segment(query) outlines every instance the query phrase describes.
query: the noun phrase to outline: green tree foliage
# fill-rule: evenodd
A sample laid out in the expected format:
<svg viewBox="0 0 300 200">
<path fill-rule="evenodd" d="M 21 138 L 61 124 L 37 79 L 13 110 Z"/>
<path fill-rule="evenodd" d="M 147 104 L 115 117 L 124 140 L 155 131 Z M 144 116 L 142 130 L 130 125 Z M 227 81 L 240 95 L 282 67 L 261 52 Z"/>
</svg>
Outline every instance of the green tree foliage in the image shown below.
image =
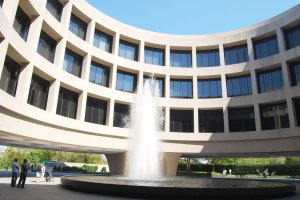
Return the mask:
<svg viewBox="0 0 300 200">
<path fill-rule="evenodd" d="M 13 160 L 13 159 L 17 158 L 19 159 L 19 163 L 22 163 L 23 159 L 28 159 L 29 165 L 38 163 L 42 161 L 51 160 L 53 160 L 61 162 L 74 162 L 78 163 L 95 164 L 105 163 L 98 154 L 78 153 L 71 152 L 57 151 L 46 150 L 36 149 L 32 149 L 13 147 L 8 147 L 5 152 L 1 155 L 0 156 L 0 169 L 4 169 L 7 170 L 11 169 L 11 164 Z"/>
</svg>

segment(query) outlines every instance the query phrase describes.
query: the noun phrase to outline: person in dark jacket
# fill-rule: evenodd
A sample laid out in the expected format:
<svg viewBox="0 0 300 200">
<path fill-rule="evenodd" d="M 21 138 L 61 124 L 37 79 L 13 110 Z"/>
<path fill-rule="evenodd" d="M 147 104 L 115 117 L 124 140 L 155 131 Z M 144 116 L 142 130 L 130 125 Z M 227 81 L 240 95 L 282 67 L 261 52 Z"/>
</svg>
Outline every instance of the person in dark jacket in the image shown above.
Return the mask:
<svg viewBox="0 0 300 200">
<path fill-rule="evenodd" d="M 18 158 L 14 159 L 14 160 L 12 164 L 12 176 L 11 183 L 11 187 L 16 187 L 16 183 L 18 175 L 19 167 L 18 162 Z"/>
<path fill-rule="evenodd" d="M 18 183 L 18 187 L 17 185 L 18 189 L 21 185 L 21 188 L 25 188 L 24 187 L 26 180 L 26 178 L 28 173 L 29 165 L 26 163 L 28 162 L 27 159 L 24 159 L 23 164 L 21 166 L 21 173 L 20 178 Z"/>
</svg>

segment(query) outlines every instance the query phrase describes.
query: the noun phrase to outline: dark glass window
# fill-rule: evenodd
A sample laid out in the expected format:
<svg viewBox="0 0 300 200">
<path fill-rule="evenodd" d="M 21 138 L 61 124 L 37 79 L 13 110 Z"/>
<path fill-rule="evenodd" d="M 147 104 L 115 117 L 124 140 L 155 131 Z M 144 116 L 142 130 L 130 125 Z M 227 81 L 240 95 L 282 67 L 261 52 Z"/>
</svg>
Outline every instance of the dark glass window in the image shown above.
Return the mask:
<svg viewBox="0 0 300 200">
<path fill-rule="evenodd" d="M 80 38 L 84 40 L 85 40 L 86 37 L 87 23 L 86 23 L 73 14 L 71 14 L 71 17 L 69 26 L 69 30 Z"/>
<path fill-rule="evenodd" d="M 15 18 L 13 26 L 17 33 L 26 41 L 27 41 L 28 34 L 31 22 L 31 20 L 29 16 L 24 12 L 20 6 L 18 6 L 18 7 Z"/>
<path fill-rule="evenodd" d="M 278 53 L 279 51 L 277 37 L 276 35 L 271 37 L 258 40 L 253 42 L 255 57 L 255 59 L 258 59 L 270 56 Z"/>
<path fill-rule="evenodd" d="M 229 97 L 247 95 L 252 94 L 252 90 L 251 79 L 250 75 L 246 75 L 248 76 L 234 77 L 228 77 L 227 80 L 227 94 Z"/>
<path fill-rule="evenodd" d="M 173 98 L 193 98 L 193 91 L 192 80 L 187 80 L 175 79 L 171 79 L 170 82 L 170 97 Z"/>
<path fill-rule="evenodd" d="M 296 125 L 299 126 L 300 126 L 300 99 L 294 99 L 294 103 L 296 118 Z"/>
<path fill-rule="evenodd" d="M 171 50 L 170 53 L 170 65 L 173 67 L 192 67 L 192 55 L 191 51 L 172 50 Z"/>
<path fill-rule="evenodd" d="M 4 64 L 0 82 L 0 88 L 6 92 L 13 96 L 15 96 L 16 91 L 18 82 L 19 75 L 21 70 L 21 65 L 17 63 L 9 57 L 7 55 Z"/>
<path fill-rule="evenodd" d="M 105 125 L 106 121 L 106 116 L 107 102 L 103 100 L 96 99 L 91 97 L 87 97 L 86 110 L 85 117 L 85 121 L 88 122 Z"/>
<path fill-rule="evenodd" d="M 63 4 L 62 4 L 57 0 L 47 0 L 47 2 L 46 7 L 49 12 L 59 21 L 61 20 L 62 12 L 63 8 Z"/>
<path fill-rule="evenodd" d="M 118 69 L 117 76 L 117 80 L 116 89 L 122 91 L 127 92 L 131 92 L 131 93 L 135 92 L 136 89 L 137 79 L 135 74 L 132 74 L 127 72 L 119 71 Z"/>
<path fill-rule="evenodd" d="M 120 40 L 119 49 L 119 54 L 118 54 L 119 56 L 130 60 L 137 61 L 138 59 L 138 46 L 139 45 L 135 44 L 122 40 Z"/>
<path fill-rule="evenodd" d="M 194 125 L 193 121 L 194 119 L 193 114 L 193 110 L 170 110 L 170 132 L 193 132 L 194 130 Z"/>
<path fill-rule="evenodd" d="M 145 47 L 144 54 L 144 62 L 150 64 L 163 66 L 164 65 L 165 53 L 163 49 L 159 49 L 150 47 Z"/>
<path fill-rule="evenodd" d="M 197 66 L 200 67 L 207 67 L 220 66 L 220 59 L 219 50 L 217 49 L 213 50 L 201 50 L 197 51 Z"/>
<path fill-rule="evenodd" d="M 286 50 L 288 50 L 292 48 L 296 47 L 300 45 L 300 25 L 297 25 L 297 26 L 284 31 L 285 42 L 286 46 Z"/>
<path fill-rule="evenodd" d="M 46 110 L 48 93 L 49 88 L 50 84 L 47 80 L 45 80 L 38 76 L 34 74 L 33 74 L 31 82 L 29 94 L 27 103 L 28 103 L 39 108 Z"/>
<path fill-rule="evenodd" d="M 81 72 L 83 57 L 68 49 L 67 48 L 65 53 L 64 60 L 64 64 L 63 66 L 64 70 L 78 77 L 82 76 L 81 75 Z"/>
<path fill-rule="evenodd" d="M 112 36 L 105 33 L 101 31 L 97 30 L 95 30 L 93 45 L 98 48 L 110 53 L 112 52 L 112 44 L 113 38 Z"/>
<path fill-rule="evenodd" d="M 283 82 L 282 72 L 281 68 L 279 68 L 274 70 L 268 71 L 260 72 L 256 75 L 258 75 L 258 83 L 259 93 L 267 92 L 272 91 L 283 88 L 284 83 Z"/>
<path fill-rule="evenodd" d="M 287 104 L 284 102 L 285 103 L 266 105 L 261 105 L 260 108 L 261 120 L 262 126 L 262 130 L 277 129 L 283 128 L 287 128 L 290 126 L 289 121 L 288 111 L 287 108 Z"/>
<path fill-rule="evenodd" d="M 71 118 L 76 119 L 77 108 L 78 98 L 78 94 L 72 91 L 62 88 L 60 88 L 58 100 L 56 113 L 59 115 L 60 115 Z"/>
<path fill-rule="evenodd" d="M 249 60 L 248 56 L 248 52 L 247 45 L 239 45 L 241 46 L 229 47 L 224 49 L 225 59 L 225 64 L 228 65 L 239 63 L 246 62 Z"/>
<path fill-rule="evenodd" d="M 250 131 L 254 131 L 256 130 L 255 119 L 254 108 L 252 107 L 248 107 L 250 108 L 230 108 L 228 109 L 229 127 L 229 131 L 232 132 Z"/>
<path fill-rule="evenodd" d="M 198 98 L 221 98 L 222 96 L 222 90 L 221 83 L 221 79 L 205 79 L 201 80 L 198 80 Z"/>
<path fill-rule="evenodd" d="M 198 113 L 199 131 L 200 133 L 207 132 L 224 132 L 224 123 L 223 114 L 223 110 L 199 110 Z"/>
<path fill-rule="evenodd" d="M 300 85 L 300 62 L 296 63 L 294 63 L 290 65 L 290 70 L 291 78 L 292 86 Z"/>
<path fill-rule="evenodd" d="M 155 78 L 156 85 L 157 83 L 159 88 L 159 92 L 158 96 L 163 97 L 164 97 L 164 79 L 162 78 Z M 148 77 L 144 76 L 144 78 L 143 82 L 145 83 L 146 80 L 150 80 L 150 77 Z"/>
<path fill-rule="evenodd" d="M 2 7 L 3 3 L 4 0 L 0 0 L 0 7 Z"/>
<path fill-rule="evenodd" d="M 96 84 L 103 86 L 108 87 L 109 80 L 109 76 L 110 72 L 109 67 L 93 62 L 91 63 L 90 72 L 89 81 Z"/>
<path fill-rule="evenodd" d="M 37 48 L 38 53 L 48 60 L 53 63 L 54 61 L 55 51 L 57 43 L 56 41 L 43 31 L 41 31 L 41 32 L 38 45 L 38 50 Z"/>
<path fill-rule="evenodd" d="M 114 127 L 122 127 L 120 128 L 128 127 L 129 123 L 129 113 L 130 109 L 129 105 L 122 104 L 116 103 L 115 102 L 114 111 L 114 121 L 113 123 Z"/>
</svg>

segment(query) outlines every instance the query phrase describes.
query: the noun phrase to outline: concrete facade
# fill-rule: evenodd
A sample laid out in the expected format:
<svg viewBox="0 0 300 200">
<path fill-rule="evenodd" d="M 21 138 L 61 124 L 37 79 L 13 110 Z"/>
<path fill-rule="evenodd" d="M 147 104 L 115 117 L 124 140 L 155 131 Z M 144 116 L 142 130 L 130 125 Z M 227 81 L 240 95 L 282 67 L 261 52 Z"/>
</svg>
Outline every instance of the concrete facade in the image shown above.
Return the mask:
<svg viewBox="0 0 300 200">
<path fill-rule="evenodd" d="M 288 62 L 300 59 L 300 46 L 286 50 L 284 40 L 283 29 L 300 23 L 300 5 L 268 20 L 243 29 L 218 34 L 189 36 L 162 34 L 139 29 L 119 22 L 98 11 L 83 0 L 60 0 L 64 5 L 61 21 L 57 21 L 46 8 L 46 0 L 4 0 L 0 13 L 0 73 L 7 55 L 22 65 L 15 97 L 0 89 L 0 144 L 71 151 L 103 153 L 107 155 L 111 170 L 116 174 L 124 173 L 125 160 L 130 129 L 113 127 L 114 103 L 130 104 L 134 101 L 135 93 L 128 93 L 116 90 L 117 69 L 137 74 L 137 93 L 141 92 L 144 75 L 154 74 L 159 77 L 163 77 L 165 81 L 165 97 L 157 97 L 157 104 L 165 109 L 165 131 L 160 132 L 161 143 L 160 148 L 164 155 L 166 173 L 172 175 L 177 170 L 174 166 L 181 155 L 218 156 L 300 156 L 300 128 L 297 124 L 296 115 L 292 99 L 300 97 L 300 85 L 291 87 L 291 79 L 288 67 Z M 290 127 L 282 129 L 262 130 L 259 109 L 259 105 L 267 103 L 286 101 L 289 115 Z M 250 105 L 254 107 L 256 131 L 229 133 L 228 116 L 228 107 L 241 107 Z M 221 108 L 224 112 L 224 133 L 199 133 L 198 122 L 198 110 Z M 27 103 L 32 74 L 36 74 L 51 82 L 46 110 L 42 110 Z M 257 78 L 256 72 L 262 69 L 274 68 L 280 66 L 283 70 L 284 88 L 266 93 L 258 93 Z M 79 94 L 76 120 L 68 118 L 56 114 L 56 109 L 60 85 Z M 239 97 L 227 97 L 226 88 L 226 76 L 251 73 L 253 94 Z M 170 109 L 194 110 L 194 133 L 176 133 L 170 132 Z M 88 96 L 107 101 L 107 116 L 105 125 L 94 124 L 85 122 L 86 101 Z M 214 99 L 197 99 L 197 78 L 221 77 L 223 97 Z M 278 39 L 279 53 L 265 58 L 255 60 L 253 50 L 253 39 L 276 34 Z M 182 99 L 170 98 L 170 78 L 193 79 L 193 99 Z M 248 44 L 249 62 L 230 65 L 225 65 L 224 56 L 224 47 L 232 46 L 239 44 Z M 196 60 L 196 50 L 201 49 L 209 49 L 213 47 L 219 47 L 221 65 L 217 67 L 201 68 L 197 67 Z M 109 87 L 103 87 L 89 82 L 90 64 L 92 60 L 110 67 L 110 74 Z M 47 33 L 57 41 L 55 56 L 53 64 L 36 52 L 41 29 Z M 63 70 L 64 55 L 66 47 L 84 57 L 83 61 L 81 77 L 77 77 Z M 16 12 L 18 5 L 32 18 L 27 41 L 23 40 L 18 34 L 13 27 Z M 192 50 L 192 68 L 170 67 L 170 50 Z M 144 46 L 160 48 L 165 50 L 165 66 L 157 66 L 144 63 Z M 119 40 L 121 39 L 139 45 L 138 61 L 132 61 L 118 56 Z M 113 36 L 112 54 L 93 46 L 94 32 L 95 28 Z M 71 12 L 87 23 L 87 31 L 85 40 L 80 39 L 69 30 Z"/>
</svg>

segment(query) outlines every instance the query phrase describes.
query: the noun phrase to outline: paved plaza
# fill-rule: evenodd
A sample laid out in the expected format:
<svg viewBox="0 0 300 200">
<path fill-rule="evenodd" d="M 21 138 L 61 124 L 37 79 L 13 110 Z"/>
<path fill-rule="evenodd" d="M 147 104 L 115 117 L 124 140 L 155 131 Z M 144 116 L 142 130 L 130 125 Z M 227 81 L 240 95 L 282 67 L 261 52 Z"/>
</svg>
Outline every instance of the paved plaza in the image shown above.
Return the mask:
<svg viewBox="0 0 300 200">
<path fill-rule="evenodd" d="M 0 177 L 0 200 L 30 200 L 28 199 L 37 200 L 95 200 L 118 200 L 135 199 L 139 198 L 119 197 L 102 195 L 94 194 L 90 194 L 73 191 L 66 189 L 61 186 L 60 177 L 55 177 L 54 182 L 36 182 L 36 178 L 32 177 L 28 178 L 24 189 L 14 187 L 10 187 L 10 177 Z M 297 189 L 295 196 L 280 198 L 280 200 L 300 200 L 300 181 L 296 181 Z"/>
</svg>

